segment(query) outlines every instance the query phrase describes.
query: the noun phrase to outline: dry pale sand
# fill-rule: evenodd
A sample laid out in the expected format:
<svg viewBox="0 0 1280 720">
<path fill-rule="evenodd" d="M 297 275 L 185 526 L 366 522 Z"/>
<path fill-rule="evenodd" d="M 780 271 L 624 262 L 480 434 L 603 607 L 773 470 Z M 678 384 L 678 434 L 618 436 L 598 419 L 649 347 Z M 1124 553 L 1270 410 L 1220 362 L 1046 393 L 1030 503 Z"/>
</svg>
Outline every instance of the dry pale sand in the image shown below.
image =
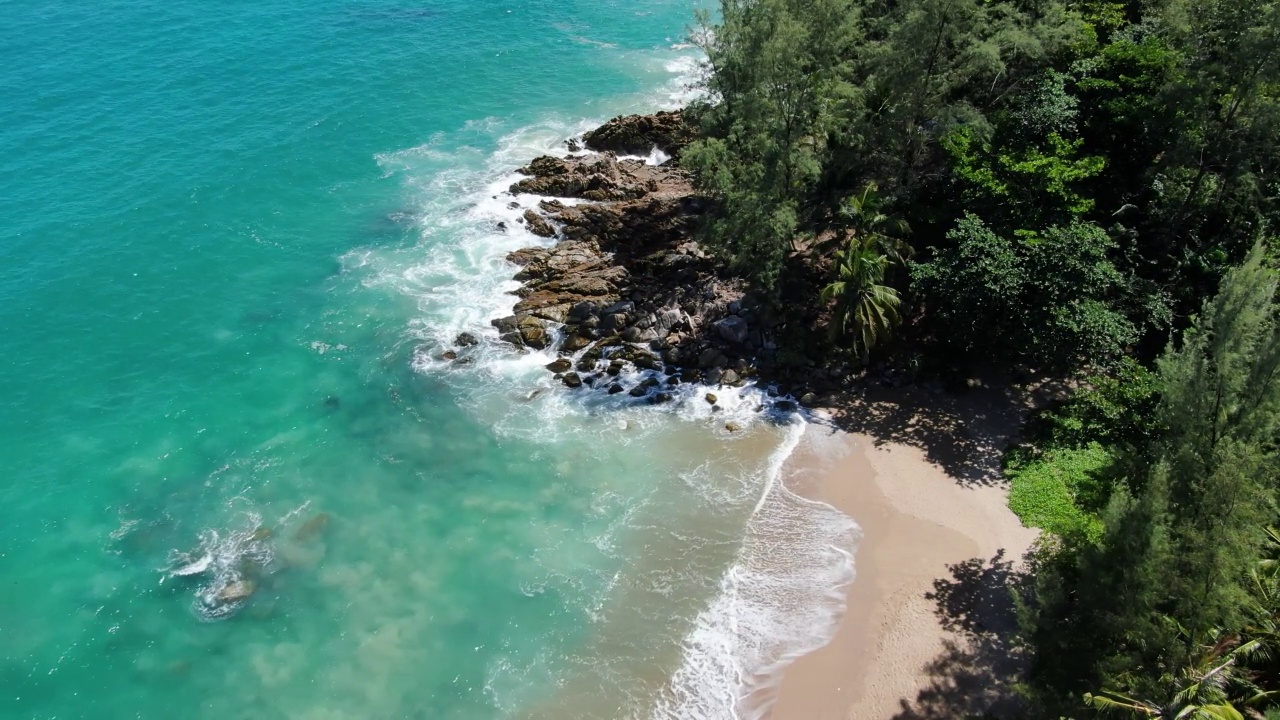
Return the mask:
<svg viewBox="0 0 1280 720">
<path fill-rule="evenodd" d="M 1017 708 L 1010 688 L 1023 664 L 1009 642 L 1013 621 L 1008 581 L 1038 533 L 1023 527 L 1006 505 L 1007 490 L 1000 481 L 999 455 L 1019 426 L 1032 395 L 980 388 L 960 397 L 916 389 L 872 391 L 867 397 L 837 409 L 832 426 L 814 424 L 788 465 L 787 486 L 840 508 L 860 524 L 864 533 L 856 555 L 857 578 L 849 588 L 847 613 L 829 645 L 797 660 L 783 676 L 771 717 L 776 720 L 956 718 Z"/>
</svg>

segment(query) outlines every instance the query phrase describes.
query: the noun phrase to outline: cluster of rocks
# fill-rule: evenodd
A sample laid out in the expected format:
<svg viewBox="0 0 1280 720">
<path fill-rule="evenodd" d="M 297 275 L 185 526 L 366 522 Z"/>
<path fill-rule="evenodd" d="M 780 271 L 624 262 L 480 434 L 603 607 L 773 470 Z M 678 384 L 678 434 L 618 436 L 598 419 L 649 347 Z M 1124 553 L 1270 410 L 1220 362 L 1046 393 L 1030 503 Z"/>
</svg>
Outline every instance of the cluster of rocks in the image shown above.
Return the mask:
<svg viewBox="0 0 1280 720">
<path fill-rule="evenodd" d="M 566 385 L 599 387 L 663 402 L 671 398 L 661 384 L 697 381 L 738 386 L 756 374 L 758 358 L 767 363 L 777 347 L 758 326 L 738 281 L 726 276 L 691 235 L 706 206 L 675 159 L 656 166 L 636 160 L 618 159 L 613 150 L 637 154 L 656 147 L 675 157 L 691 136 L 677 112 L 654 115 L 617 118 L 586 136 L 587 147 L 604 151 L 564 158 L 540 157 L 520 171 L 531 176 L 512 185 L 511 192 L 582 200 L 572 204 L 548 197 L 526 211 L 521 221 L 535 234 L 560 238 L 554 246 L 526 248 L 511 253 L 507 258 L 521 269 L 514 277 L 523 283 L 511 315 L 492 321 L 503 341 L 534 349 L 555 347 L 565 356 L 548 366 Z M 662 370 L 668 379 L 626 389 L 615 380 L 624 369 Z"/>
</svg>

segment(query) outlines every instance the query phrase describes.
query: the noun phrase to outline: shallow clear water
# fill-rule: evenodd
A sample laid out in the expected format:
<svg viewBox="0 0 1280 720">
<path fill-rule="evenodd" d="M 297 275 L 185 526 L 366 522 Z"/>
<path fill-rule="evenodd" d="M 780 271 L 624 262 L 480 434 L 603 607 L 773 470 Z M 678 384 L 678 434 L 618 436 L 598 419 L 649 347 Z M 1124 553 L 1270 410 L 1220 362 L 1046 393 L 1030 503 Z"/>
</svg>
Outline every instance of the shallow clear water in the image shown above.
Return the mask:
<svg viewBox="0 0 1280 720">
<path fill-rule="evenodd" d="M 487 320 L 510 309 L 507 251 L 543 240 L 493 229 L 516 213 L 503 193 L 514 167 L 613 114 L 680 104 L 696 59 L 682 41 L 696 2 L 668 0 L 523 2 L 272 0 L 201 5 L 118 0 L 76 4 L 16 0 L 0 16 L 0 375 L 6 401 L 0 419 L 0 716 L 51 718 L 286 718 L 729 717 L 748 713 L 737 699 L 777 662 L 822 639 L 835 609 L 826 591 L 849 578 L 853 523 L 776 486 L 774 472 L 803 426 L 756 412 L 757 396 L 720 393 L 745 432 L 729 434 L 692 387 L 675 407 L 648 407 L 554 387 L 541 355 L 518 355 L 493 343 Z M 485 336 L 468 366 L 432 360 L 463 329 Z M 256 584 L 247 601 L 215 600 L 239 579 Z"/>
</svg>

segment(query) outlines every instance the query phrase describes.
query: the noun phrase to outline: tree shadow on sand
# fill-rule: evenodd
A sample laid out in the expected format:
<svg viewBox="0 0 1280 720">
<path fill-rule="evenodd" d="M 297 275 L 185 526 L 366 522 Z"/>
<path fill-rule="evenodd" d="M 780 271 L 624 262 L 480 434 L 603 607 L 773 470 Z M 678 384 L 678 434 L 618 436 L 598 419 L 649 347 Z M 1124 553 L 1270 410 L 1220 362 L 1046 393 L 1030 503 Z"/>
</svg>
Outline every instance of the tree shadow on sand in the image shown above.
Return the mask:
<svg viewBox="0 0 1280 720">
<path fill-rule="evenodd" d="M 944 642 L 944 651 L 925 667 L 930 682 L 913 701 L 903 700 L 894 720 L 933 720 L 1016 716 L 1021 704 L 1012 686 L 1026 666 L 1027 655 L 1016 639 L 1016 617 L 1013 594 L 1025 580 L 1025 575 L 1017 570 L 1013 560 L 1006 560 L 1002 550 L 989 560 L 975 558 L 950 566 L 950 577 L 934 580 L 934 589 L 926 596 L 936 603 L 936 612 L 943 628 L 954 635 Z"/>
<path fill-rule="evenodd" d="M 1059 391 L 1057 387 L 1011 388 L 979 388 L 956 394 L 916 387 L 904 389 L 869 387 L 862 395 L 842 397 L 836 404 L 832 424 L 842 430 L 870 436 L 877 447 L 890 443 L 903 444 L 922 449 L 929 461 L 939 466 L 960 484 L 967 486 L 989 486 L 1001 483 L 1000 458 L 1030 409 L 1044 402 L 1045 397 Z"/>
</svg>

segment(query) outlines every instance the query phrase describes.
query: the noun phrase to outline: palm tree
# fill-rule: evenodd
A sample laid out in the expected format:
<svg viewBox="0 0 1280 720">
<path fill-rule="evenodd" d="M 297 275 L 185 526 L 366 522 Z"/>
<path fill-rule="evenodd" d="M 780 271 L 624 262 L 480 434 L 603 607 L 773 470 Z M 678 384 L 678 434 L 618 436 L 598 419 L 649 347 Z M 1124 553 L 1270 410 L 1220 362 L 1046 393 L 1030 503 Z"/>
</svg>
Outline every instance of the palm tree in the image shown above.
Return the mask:
<svg viewBox="0 0 1280 720">
<path fill-rule="evenodd" d="M 834 336 L 852 336 L 854 349 L 866 361 L 872 348 L 888 337 L 901 320 L 899 312 L 901 300 L 896 290 L 884 283 L 891 268 L 904 265 L 911 248 L 899 238 L 910 230 L 906 223 L 885 213 L 882 208 L 883 202 L 875 182 L 868 182 L 861 191 L 845 200 L 840 211 L 837 225 L 842 229 L 823 245 L 843 239 L 846 247 L 835 254 L 835 279 L 822 290 L 821 297 L 824 302 L 837 301 L 835 321 L 831 326 Z"/>
<path fill-rule="evenodd" d="M 899 312 L 901 300 L 896 290 L 883 283 L 891 262 L 889 256 L 884 252 L 876 235 L 869 233 L 850 237 L 847 248 L 836 254 L 836 280 L 822 289 L 821 298 L 825 302 L 835 299 L 837 303 L 835 319 L 831 329 L 836 336 L 852 336 L 855 351 L 866 361 L 872 348 L 888 336 L 901 320 Z"/>
<path fill-rule="evenodd" d="M 1161 701 L 1139 700 L 1116 692 L 1105 692 L 1099 695 L 1085 693 L 1084 700 L 1087 705 L 1098 710 L 1124 713 L 1132 716 L 1168 720 L 1244 720 L 1244 716 L 1232 703 L 1251 704 L 1267 699 L 1269 694 L 1260 691 L 1240 675 L 1237 665 L 1263 649 L 1258 641 L 1240 643 L 1237 636 L 1231 635 L 1221 638 L 1175 678 L 1169 678 L 1172 694 L 1168 699 Z"/>
<path fill-rule="evenodd" d="M 896 260 L 903 260 L 910 249 L 900 239 L 910 233 L 910 227 L 904 220 L 890 215 L 883 210 L 885 200 L 879 195 L 877 182 L 867 182 L 859 193 L 850 196 L 844 200 L 838 213 L 835 224 L 841 231 L 833 234 L 826 242 L 820 244 L 821 249 L 828 249 L 843 238 L 851 236 L 874 236 L 879 244 L 883 245 L 887 254 L 900 256 Z"/>
</svg>

